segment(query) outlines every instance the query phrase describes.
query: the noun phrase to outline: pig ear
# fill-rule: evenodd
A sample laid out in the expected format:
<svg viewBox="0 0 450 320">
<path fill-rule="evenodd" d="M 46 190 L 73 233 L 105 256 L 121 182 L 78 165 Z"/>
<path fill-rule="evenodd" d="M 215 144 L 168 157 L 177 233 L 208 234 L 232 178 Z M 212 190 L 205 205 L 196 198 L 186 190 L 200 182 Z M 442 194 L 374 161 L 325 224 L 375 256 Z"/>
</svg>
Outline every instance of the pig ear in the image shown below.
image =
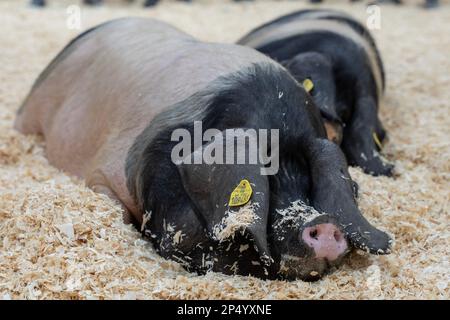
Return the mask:
<svg viewBox="0 0 450 320">
<path fill-rule="evenodd" d="M 373 226 L 364 218 L 360 212 L 356 212 L 351 215 L 341 217 L 340 222 L 344 229 L 344 231 L 352 245 L 358 248 L 371 253 L 381 255 L 390 253 L 393 240 L 389 236 L 389 235 Z"/>
<path fill-rule="evenodd" d="M 235 232 L 246 230 L 251 236 L 263 263 L 269 260 L 270 254 L 267 241 L 267 231 L 269 204 L 269 185 L 267 176 L 261 174 L 262 165 L 254 164 L 205 164 L 192 164 L 196 153 L 206 151 L 212 147 L 212 143 L 201 147 L 186 157 L 182 163 L 177 164 L 184 188 L 191 200 L 195 210 L 211 238 L 220 241 L 233 237 Z M 244 154 L 248 155 L 248 147 L 235 144 L 235 155 Z M 252 136 L 248 141 L 256 142 Z M 218 135 L 224 137 L 223 132 Z"/>
</svg>

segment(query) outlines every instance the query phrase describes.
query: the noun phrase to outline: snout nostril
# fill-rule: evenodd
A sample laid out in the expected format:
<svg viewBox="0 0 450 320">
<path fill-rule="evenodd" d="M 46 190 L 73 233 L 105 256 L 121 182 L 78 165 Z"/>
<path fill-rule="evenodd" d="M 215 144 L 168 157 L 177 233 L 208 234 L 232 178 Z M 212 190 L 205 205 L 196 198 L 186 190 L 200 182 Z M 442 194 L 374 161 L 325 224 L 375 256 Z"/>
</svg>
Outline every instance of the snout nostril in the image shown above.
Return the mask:
<svg viewBox="0 0 450 320">
<path fill-rule="evenodd" d="M 311 230 L 309 235 L 310 235 L 311 238 L 317 239 L 318 233 L 317 229 L 312 229 L 314 230 Z"/>
</svg>

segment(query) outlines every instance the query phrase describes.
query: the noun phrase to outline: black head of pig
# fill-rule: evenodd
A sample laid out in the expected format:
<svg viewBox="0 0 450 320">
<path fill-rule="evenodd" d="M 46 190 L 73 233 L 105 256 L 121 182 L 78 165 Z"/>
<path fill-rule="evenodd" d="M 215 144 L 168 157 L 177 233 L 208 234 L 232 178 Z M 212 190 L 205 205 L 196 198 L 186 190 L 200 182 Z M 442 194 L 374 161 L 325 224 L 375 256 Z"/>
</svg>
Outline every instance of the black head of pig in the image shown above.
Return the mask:
<svg viewBox="0 0 450 320">
<path fill-rule="evenodd" d="M 316 143 L 312 144 L 306 152 L 315 162 L 310 164 L 298 157 L 282 155 L 283 160 L 277 174 L 272 177 L 261 175 L 261 166 L 247 164 L 237 165 L 215 164 L 179 164 L 178 168 L 184 187 L 196 211 L 204 222 L 206 231 L 212 242 L 206 246 L 214 247 L 213 270 L 222 272 L 231 266 L 227 273 L 247 274 L 270 278 L 317 280 L 341 263 L 352 246 L 377 254 L 389 253 L 390 244 L 389 237 L 369 224 L 359 212 L 355 199 L 355 185 L 348 174 L 345 159 L 338 147 L 334 143 L 321 139 Z M 230 207 L 230 196 L 234 190 L 242 181 L 246 181 L 252 186 L 252 196 L 247 204 L 236 207 Z M 322 171 L 324 167 L 329 167 L 329 162 L 334 162 L 335 170 Z M 238 147 L 238 153 L 246 152 Z"/>
</svg>

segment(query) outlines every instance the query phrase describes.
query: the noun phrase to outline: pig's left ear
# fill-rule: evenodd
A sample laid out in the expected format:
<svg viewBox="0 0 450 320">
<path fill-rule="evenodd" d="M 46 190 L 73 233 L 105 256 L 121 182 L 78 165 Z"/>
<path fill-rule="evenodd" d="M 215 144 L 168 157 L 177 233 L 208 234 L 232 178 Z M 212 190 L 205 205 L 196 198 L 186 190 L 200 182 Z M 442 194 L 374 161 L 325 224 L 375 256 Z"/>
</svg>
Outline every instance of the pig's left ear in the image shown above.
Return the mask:
<svg viewBox="0 0 450 320">
<path fill-rule="evenodd" d="M 261 174 L 262 165 L 254 164 L 188 164 L 184 161 L 177 165 L 184 188 L 191 200 L 195 211 L 204 225 L 210 237 L 219 241 L 230 239 L 235 235 L 233 233 L 245 230 L 250 234 L 261 258 L 262 262 L 270 261 L 270 254 L 267 241 L 267 231 L 269 204 L 269 185 L 267 176 Z M 184 159 L 193 160 L 195 153 L 203 151 L 212 145 L 210 144 L 202 147 Z M 237 145 L 236 155 L 248 153 L 246 147 Z"/>
<path fill-rule="evenodd" d="M 307 150 L 310 154 L 310 167 L 313 186 L 311 193 L 311 197 L 314 208 L 319 211 L 324 212 L 334 217 L 342 227 L 346 236 L 353 246 L 368 251 L 373 254 L 388 254 L 391 250 L 392 240 L 388 234 L 371 225 L 367 219 L 361 213 L 354 198 L 355 193 L 351 178 L 348 172 L 346 159 L 339 147 L 335 144 L 327 140 L 319 139 L 312 143 Z"/>
</svg>

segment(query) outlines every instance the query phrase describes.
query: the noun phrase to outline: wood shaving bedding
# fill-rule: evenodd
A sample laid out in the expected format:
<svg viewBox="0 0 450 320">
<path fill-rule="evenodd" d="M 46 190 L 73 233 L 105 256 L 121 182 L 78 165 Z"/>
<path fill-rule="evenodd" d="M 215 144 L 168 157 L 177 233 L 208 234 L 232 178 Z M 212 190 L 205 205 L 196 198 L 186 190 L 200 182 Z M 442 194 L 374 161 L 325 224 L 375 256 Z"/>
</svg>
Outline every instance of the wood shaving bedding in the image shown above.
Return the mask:
<svg viewBox="0 0 450 320">
<path fill-rule="evenodd" d="M 447 35 L 450 24 L 450 6 L 427 12 L 410 5 L 381 7 L 382 29 L 373 31 L 384 59 L 387 73 L 387 91 L 381 107 L 381 116 L 391 138 L 385 149 L 388 159 L 395 161 L 397 177 L 393 179 L 365 175 L 358 169 L 350 169 L 351 174 L 360 186 L 360 208 L 369 220 L 395 236 L 396 242 L 392 255 L 374 257 L 360 251 L 352 253 L 338 271 L 315 283 L 272 281 L 213 273 L 201 276 L 186 272 L 178 263 L 161 259 L 135 229 L 122 223 L 120 209 L 109 199 L 86 188 L 83 182 L 68 176 L 49 165 L 44 155 L 45 142 L 39 137 L 26 137 L 12 130 L 14 114 L 39 73 L 65 44 L 80 31 L 66 29 L 66 8 L 70 1 L 49 1 L 50 6 L 44 10 L 32 10 L 21 1 L 5 0 L 0 2 L 0 19 L 2 23 L 0 63 L 0 299 L 180 299 L 229 298 L 272 299 L 410 299 L 449 299 L 449 264 L 450 132 L 449 101 L 450 39 Z M 137 5 L 119 5 L 117 1 L 108 6 L 93 9 L 82 7 L 82 25 L 84 29 L 109 19 L 127 15 L 159 17 L 204 40 L 232 42 L 248 30 L 279 15 L 306 7 L 305 1 L 268 1 L 234 4 L 223 1 L 199 0 L 190 5 L 168 1 L 153 9 L 143 10 Z M 327 0 L 326 6 L 345 10 L 361 19 L 366 17 L 365 7 L 342 1 Z M 183 239 L 175 233 L 174 241 Z"/>
</svg>

